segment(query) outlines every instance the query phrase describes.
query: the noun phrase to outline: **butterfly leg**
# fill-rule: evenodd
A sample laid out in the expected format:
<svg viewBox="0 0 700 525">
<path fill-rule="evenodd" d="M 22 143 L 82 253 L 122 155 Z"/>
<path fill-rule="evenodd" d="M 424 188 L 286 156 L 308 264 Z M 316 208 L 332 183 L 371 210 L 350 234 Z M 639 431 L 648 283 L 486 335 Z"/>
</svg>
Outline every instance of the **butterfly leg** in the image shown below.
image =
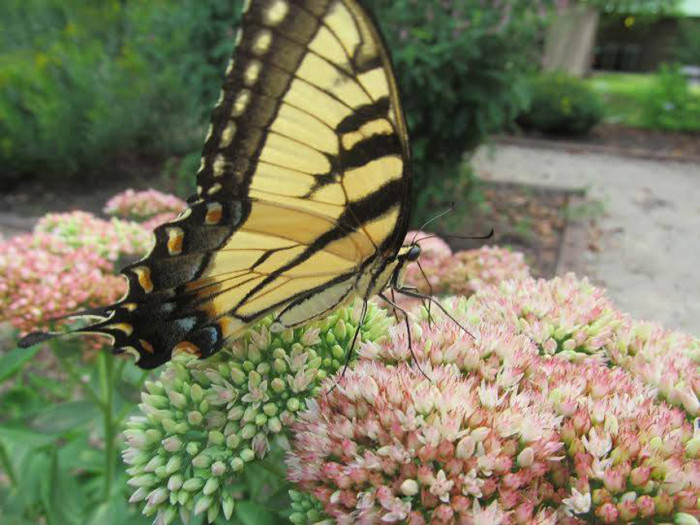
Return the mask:
<svg viewBox="0 0 700 525">
<path fill-rule="evenodd" d="M 359 322 L 356 330 L 345 358 L 345 361 L 340 377 L 342 379 L 349 365 L 350 360 L 351 360 L 355 345 L 364 322 L 366 316 L 368 304 L 368 300 L 364 299 L 361 313 Z M 328 392 L 329 395 L 338 385 L 337 381 L 331 388 Z"/>
<path fill-rule="evenodd" d="M 394 306 L 392 306 L 392 312 L 397 322 L 399 321 L 398 315 L 397 312 L 397 308 Z M 392 299 L 392 304 L 396 302 L 394 289 L 392 287 L 391 291 Z"/>
<path fill-rule="evenodd" d="M 397 288 L 396 290 L 397 292 L 408 296 L 422 299 L 427 300 L 433 303 L 449 318 L 459 327 L 474 340 L 474 336 L 442 306 L 439 301 L 433 297 L 425 295 L 407 288 Z"/>
<path fill-rule="evenodd" d="M 416 262 L 421 273 L 423 277 L 428 285 L 429 289 L 429 296 L 432 297 L 434 296 L 432 284 L 430 282 L 419 260 L 416 261 Z M 431 310 L 431 301 L 428 301 L 428 305 L 427 309 L 428 315 L 428 324 L 430 328 L 432 321 Z M 425 299 L 423 303 L 425 306 Z"/>
<path fill-rule="evenodd" d="M 389 299 L 382 292 L 377 295 L 392 306 L 396 310 L 401 311 L 403 315 L 406 329 L 408 341 L 408 347 L 413 360 L 419 370 L 426 379 L 430 380 L 430 379 L 425 372 L 421 367 L 419 362 L 413 350 L 412 345 L 412 339 L 410 327 L 410 324 L 408 320 L 408 312 L 393 301 Z M 394 291 L 392 288 L 392 295 Z"/>
</svg>

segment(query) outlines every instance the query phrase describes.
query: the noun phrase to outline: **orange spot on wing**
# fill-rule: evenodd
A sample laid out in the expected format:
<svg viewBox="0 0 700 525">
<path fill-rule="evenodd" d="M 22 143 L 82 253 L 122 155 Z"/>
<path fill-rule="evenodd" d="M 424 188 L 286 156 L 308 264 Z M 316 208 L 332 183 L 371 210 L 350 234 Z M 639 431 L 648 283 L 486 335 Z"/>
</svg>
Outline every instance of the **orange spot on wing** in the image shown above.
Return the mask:
<svg viewBox="0 0 700 525">
<path fill-rule="evenodd" d="M 222 336 L 225 339 L 230 337 L 246 325 L 242 321 L 234 317 L 230 316 L 224 316 L 218 321 Z"/>
<path fill-rule="evenodd" d="M 133 269 L 133 272 L 136 274 L 138 281 L 144 292 L 149 293 L 153 290 L 153 283 L 151 279 L 151 273 L 150 269 L 146 266 L 141 266 Z"/>
<path fill-rule="evenodd" d="M 139 342 L 143 349 L 149 353 L 153 354 L 154 352 L 154 347 L 148 342 L 142 339 L 139 339 Z"/>
<path fill-rule="evenodd" d="M 168 228 L 168 238 L 167 245 L 170 255 L 177 255 L 181 253 L 183 244 L 184 233 L 181 228 Z"/>
<path fill-rule="evenodd" d="M 210 203 L 207 207 L 207 212 L 205 218 L 205 224 L 217 224 L 221 221 L 223 213 L 221 203 Z"/>
<path fill-rule="evenodd" d="M 172 354 L 173 356 L 179 353 L 189 354 L 197 356 L 201 356 L 201 352 L 199 347 L 188 341 L 182 341 L 175 346 L 172 350 Z"/>
</svg>

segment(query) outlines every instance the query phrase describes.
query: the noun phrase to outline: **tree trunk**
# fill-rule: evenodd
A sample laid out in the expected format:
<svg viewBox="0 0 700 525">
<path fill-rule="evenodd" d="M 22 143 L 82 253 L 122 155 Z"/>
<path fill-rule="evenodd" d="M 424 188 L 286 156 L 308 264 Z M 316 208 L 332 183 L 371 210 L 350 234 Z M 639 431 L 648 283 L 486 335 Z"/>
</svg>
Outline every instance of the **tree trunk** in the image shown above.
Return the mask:
<svg viewBox="0 0 700 525">
<path fill-rule="evenodd" d="M 599 12 L 595 7 L 573 4 L 560 13 L 549 28 L 546 36 L 543 69 L 550 71 L 564 71 L 579 77 L 585 76 L 589 71 L 592 61 L 599 19 Z"/>
</svg>

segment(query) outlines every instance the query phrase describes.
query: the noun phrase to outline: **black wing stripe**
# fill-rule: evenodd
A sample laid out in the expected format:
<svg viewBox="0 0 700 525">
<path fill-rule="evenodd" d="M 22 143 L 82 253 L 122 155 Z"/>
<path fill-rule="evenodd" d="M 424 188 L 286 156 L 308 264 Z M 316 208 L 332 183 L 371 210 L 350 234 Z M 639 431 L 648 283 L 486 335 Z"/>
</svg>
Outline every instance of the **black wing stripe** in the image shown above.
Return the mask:
<svg viewBox="0 0 700 525">
<path fill-rule="evenodd" d="M 355 231 L 357 231 L 371 220 L 382 216 L 393 207 L 401 203 L 402 196 L 401 191 L 403 184 L 402 180 L 394 180 L 384 185 L 373 193 L 368 195 L 360 201 L 356 201 L 350 204 L 338 220 L 339 224 L 351 224 L 359 220 L 361 224 L 356 224 Z M 319 237 L 301 254 L 271 274 L 249 292 L 241 301 L 242 305 L 251 297 L 288 270 L 307 260 L 332 242 L 346 237 L 348 233 L 342 228 L 337 226 Z M 386 240 L 391 241 L 391 237 Z"/>
<path fill-rule="evenodd" d="M 385 117 L 391 113 L 390 101 L 388 97 L 383 97 L 370 104 L 354 109 L 353 113 L 340 122 L 336 128 L 336 131 L 341 134 L 357 131 L 365 124 L 377 119 Z"/>
</svg>

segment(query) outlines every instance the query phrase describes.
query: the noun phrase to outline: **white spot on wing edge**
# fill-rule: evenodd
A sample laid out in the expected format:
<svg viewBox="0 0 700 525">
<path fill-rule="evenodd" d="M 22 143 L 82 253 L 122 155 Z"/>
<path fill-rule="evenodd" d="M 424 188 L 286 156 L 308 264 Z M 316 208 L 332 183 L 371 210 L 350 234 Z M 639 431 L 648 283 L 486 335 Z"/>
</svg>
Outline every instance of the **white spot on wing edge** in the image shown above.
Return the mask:
<svg viewBox="0 0 700 525">
<path fill-rule="evenodd" d="M 261 62 L 257 60 L 251 60 L 246 69 L 244 75 L 244 81 L 247 86 L 252 86 L 258 79 L 261 68 Z"/>
<path fill-rule="evenodd" d="M 220 146 L 222 148 L 228 147 L 231 143 L 235 134 L 236 130 L 236 126 L 235 122 L 230 122 L 223 131 Z"/>
<path fill-rule="evenodd" d="M 240 116 L 246 109 L 250 100 L 250 91 L 246 89 L 242 89 L 238 94 L 233 106 L 232 111 L 232 115 L 235 117 Z"/>
<path fill-rule="evenodd" d="M 140 353 L 132 346 L 129 346 L 125 347 L 121 347 L 120 350 L 131 355 L 135 358 L 135 363 L 138 363 L 141 357 Z"/>
<path fill-rule="evenodd" d="M 288 3 L 284 0 L 275 0 L 268 8 L 264 10 L 263 16 L 265 23 L 271 26 L 279 25 L 287 15 L 289 11 Z"/>
<path fill-rule="evenodd" d="M 257 35 L 253 44 L 253 52 L 259 55 L 265 54 L 268 50 L 271 44 L 272 38 L 272 33 L 268 30 L 261 30 Z"/>
<path fill-rule="evenodd" d="M 215 159 L 213 165 L 213 173 L 214 177 L 219 177 L 223 175 L 225 164 L 225 159 L 222 155 L 218 155 Z"/>
<path fill-rule="evenodd" d="M 208 189 L 207 193 L 209 196 L 213 195 L 217 193 L 222 190 L 222 186 L 219 182 L 215 183 Z"/>
</svg>

